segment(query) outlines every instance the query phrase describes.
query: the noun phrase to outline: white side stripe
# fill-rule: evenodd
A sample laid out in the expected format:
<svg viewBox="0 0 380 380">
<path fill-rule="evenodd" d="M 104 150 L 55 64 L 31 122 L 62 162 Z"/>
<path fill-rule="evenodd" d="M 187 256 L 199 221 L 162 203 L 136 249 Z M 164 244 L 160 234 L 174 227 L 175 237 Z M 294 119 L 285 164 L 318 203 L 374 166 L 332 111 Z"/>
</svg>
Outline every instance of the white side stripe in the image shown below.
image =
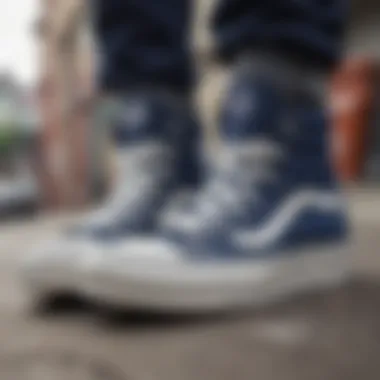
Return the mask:
<svg viewBox="0 0 380 380">
<path fill-rule="evenodd" d="M 275 214 L 271 216 L 269 220 L 265 224 L 258 228 L 236 231 L 232 237 L 235 242 L 247 249 L 257 249 L 266 247 L 272 242 L 278 241 L 286 232 L 291 225 L 293 221 L 297 219 L 305 209 L 318 209 L 327 212 L 338 210 L 342 208 L 342 201 L 341 197 L 330 192 L 310 191 L 302 191 L 288 198 Z"/>
</svg>

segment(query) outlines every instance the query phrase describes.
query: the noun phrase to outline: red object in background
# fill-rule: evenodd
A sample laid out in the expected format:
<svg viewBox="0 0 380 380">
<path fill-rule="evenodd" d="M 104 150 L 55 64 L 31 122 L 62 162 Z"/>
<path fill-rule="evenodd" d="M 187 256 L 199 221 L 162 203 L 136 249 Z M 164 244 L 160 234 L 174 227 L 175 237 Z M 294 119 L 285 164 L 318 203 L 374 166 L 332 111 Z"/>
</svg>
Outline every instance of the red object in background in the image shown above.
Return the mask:
<svg viewBox="0 0 380 380">
<path fill-rule="evenodd" d="M 89 154 L 88 149 L 89 145 L 88 142 L 90 134 L 89 131 L 90 110 L 87 105 L 88 101 L 85 99 L 77 102 L 76 106 L 72 113 L 72 124 L 67 132 L 67 142 L 70 146 L 70 153 L 68 157 L 68 164 L 70 180 L 72 187 L 70 193 L 70 204 L 74 206 L 80 206 L 86 204 L 90 197 L 89 178 L 89 164 L 88 160 Z"/>
<path fill-rule="evenodd" d="M 52 157 L 51 153 L 54 148 L 53 143 L 58 140 L 58 133 L 60 129 L 59 122 L 58 124 L 59 118 L 57 115 L 56 104 L 56 99 L 53 82 L 47 78 L 44 79 L 41 84 L 39 93 L 40 109 L 42 117 L 42 132 L 40 137 L 39 152 L 39 160 L 40 162 L 38 174 L 42 192 L 43 206 L 50 208 L 59 208 L 63 202 L 58 182 L 52 167 Z"/>
<path fill-rule="evenodd" d="M 88 175 L 88 129 L 89 116 L 84 104 L 79 104 L 67 114 L 70 118 L 63 119 L 59 100 L 55 91 L 53 82 L 45 79 L 39 95 L 43 124 L 40 145 L 40 152 L 39 156 L 40 166 L 38 172 L 42 190 L 44 206 L 51 209 L 70 208 L 84 205 L 88 202 L 90 194 Z"/>
<path fill-rule="evenodd" d="M 375 90 L 374 81 L 376 69 L 376 62 L 366 59 L 352 59 L 344 62 L 334 76 L 332 83 L 332 97 L 331 101 L 332 109 L 332 122 L 333 126 L 332 135 L 332 152 L 339 178 L 343 181 L 354 181 L 358 179 L 363 168 L 366 152 L 370 117 L 373 104 Z"/>
</svg>

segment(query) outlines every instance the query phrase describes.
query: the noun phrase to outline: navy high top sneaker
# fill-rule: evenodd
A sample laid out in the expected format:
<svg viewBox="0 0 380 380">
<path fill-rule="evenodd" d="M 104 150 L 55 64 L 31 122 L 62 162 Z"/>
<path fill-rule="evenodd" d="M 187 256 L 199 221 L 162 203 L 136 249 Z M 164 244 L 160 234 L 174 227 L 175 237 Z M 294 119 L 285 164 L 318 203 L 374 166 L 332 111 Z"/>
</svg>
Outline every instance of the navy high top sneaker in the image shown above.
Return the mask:
<svg viewBox="0 0 380 380">
<path fill-rule="evenodd" d="M 112 136 L 116 149 L 116 182 L 113 190 L 102 207 L 85 217 L 83 221 L 72 227 L 57 240 L 36 249 L 23 265 L 23 275 L 39 300 L 49 299 L 53 296 L 69 293 L 82 293 L 82 285 L 86 277 L 86 272 L 97 258 L 108 253 L 108 249 L 120 240 L 137 239 L 144 239 L 156 230 L 158 215 L 168 202 L 172 203 L 173 194 L 185 189 L 190 189 L 197 185 L 199 173 L 196 158 L 199 131 L 195 119 L 187 106 L 176 98 L 163 94 L 133 94 L 107 104 L 100 115 L 112 132 Z"/>
<path fill-rule="evenodd" d="M 99 263 L 92 273 L 92 296 L 120 305 L 187 312 L 208 311 L 250 306 L 273 301 L 300 292 L 341 283 L 349 273 L 349 257 L 346 246 L 347 222 L 343 203 L 330 167 L 326 137 L 327 124 L 325 109 L 315 89 L 295 71 L 297 82 L 284 70 L 260 70 L 252 64 L 248 70 L 244 67 L 237 69 L 224 104 L 220 122 L 220 132 L 223 148 L 205 184 L 185 209 L 168 211 L 162 216 L 161 235 L 152 242 L 118 247 L 106 263 Z M 296 82 L 297 87 L 289 85 Z"/>
</svg>

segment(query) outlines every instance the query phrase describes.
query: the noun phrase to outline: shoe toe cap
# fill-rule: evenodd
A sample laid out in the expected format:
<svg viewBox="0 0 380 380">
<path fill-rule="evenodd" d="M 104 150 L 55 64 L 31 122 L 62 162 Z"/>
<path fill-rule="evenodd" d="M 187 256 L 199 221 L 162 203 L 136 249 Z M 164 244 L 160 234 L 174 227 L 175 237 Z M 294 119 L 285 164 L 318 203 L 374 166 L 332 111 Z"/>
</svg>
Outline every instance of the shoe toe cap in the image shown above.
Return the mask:
<svg viewBox="0 0 380 380">
<path fill-rule="evenodd" d="M 33 275 L 34 274 L 45 273 L 50 270 L 57 269 L 65 270 L 66 268 L 76 266 L 85 255 L 91 251 L 91 245 L 85 241 L 76 240 L 56 239 L 57 240 L 47 241 L 37 246 L 28 253 L 26 258 L 21 261 L 21 268 L 24 273 Z"/>
<path fill-rule="evenodd" d="M 179 250 L 174 246 L 165 240 L 158 238 L 135 238 L 119 244 L 115 244 L 112 250 L 112 254 L 104 255 L 102 261 L 103 262 L 98 264 L 106 267 L 123 268 L 143 265 L 144 266 L 164 265 L 180 261 L 181 255 Z"/>
</svg>

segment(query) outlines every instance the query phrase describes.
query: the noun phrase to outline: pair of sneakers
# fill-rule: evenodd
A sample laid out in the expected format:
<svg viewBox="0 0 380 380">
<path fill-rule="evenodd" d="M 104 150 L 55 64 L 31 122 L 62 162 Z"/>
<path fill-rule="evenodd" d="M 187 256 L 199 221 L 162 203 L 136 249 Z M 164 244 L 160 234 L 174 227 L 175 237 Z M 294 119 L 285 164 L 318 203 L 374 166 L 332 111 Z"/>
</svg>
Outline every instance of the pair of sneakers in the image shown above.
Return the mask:
<svg viewBox="0 0 380 380">
<path fill-rule="evenodd" d="M 350 271 L 350 258 L 347 248 L 348 225 L 343 200 L 334 178 L 328 150 L 328 123 L 326 109 L 317 91 L 299 76 L 295 82 L 279 71 L 256 70 L 252 65 L 237 68 L 221 109 L 218 131 L 222 143 L 219 155 L 211 162 L 203 163 L 198 125 L 188 108 L 167 95 L 150 92 L 133 93 L 125 96 L 113 106 L 111 127 L 117 154 L 117 184 L 105 206 L 63 235 L 62 239 L 38 248 L 26 261 L 23 274 L 31 289 L 39 298 L 62 292 L 78 293 L 90 299 L 114 305 L 172 311 L 206 311 L 245 307 L 270 302 L 301 292 L 338 284 L 346 279 Z"/>
</svg>

